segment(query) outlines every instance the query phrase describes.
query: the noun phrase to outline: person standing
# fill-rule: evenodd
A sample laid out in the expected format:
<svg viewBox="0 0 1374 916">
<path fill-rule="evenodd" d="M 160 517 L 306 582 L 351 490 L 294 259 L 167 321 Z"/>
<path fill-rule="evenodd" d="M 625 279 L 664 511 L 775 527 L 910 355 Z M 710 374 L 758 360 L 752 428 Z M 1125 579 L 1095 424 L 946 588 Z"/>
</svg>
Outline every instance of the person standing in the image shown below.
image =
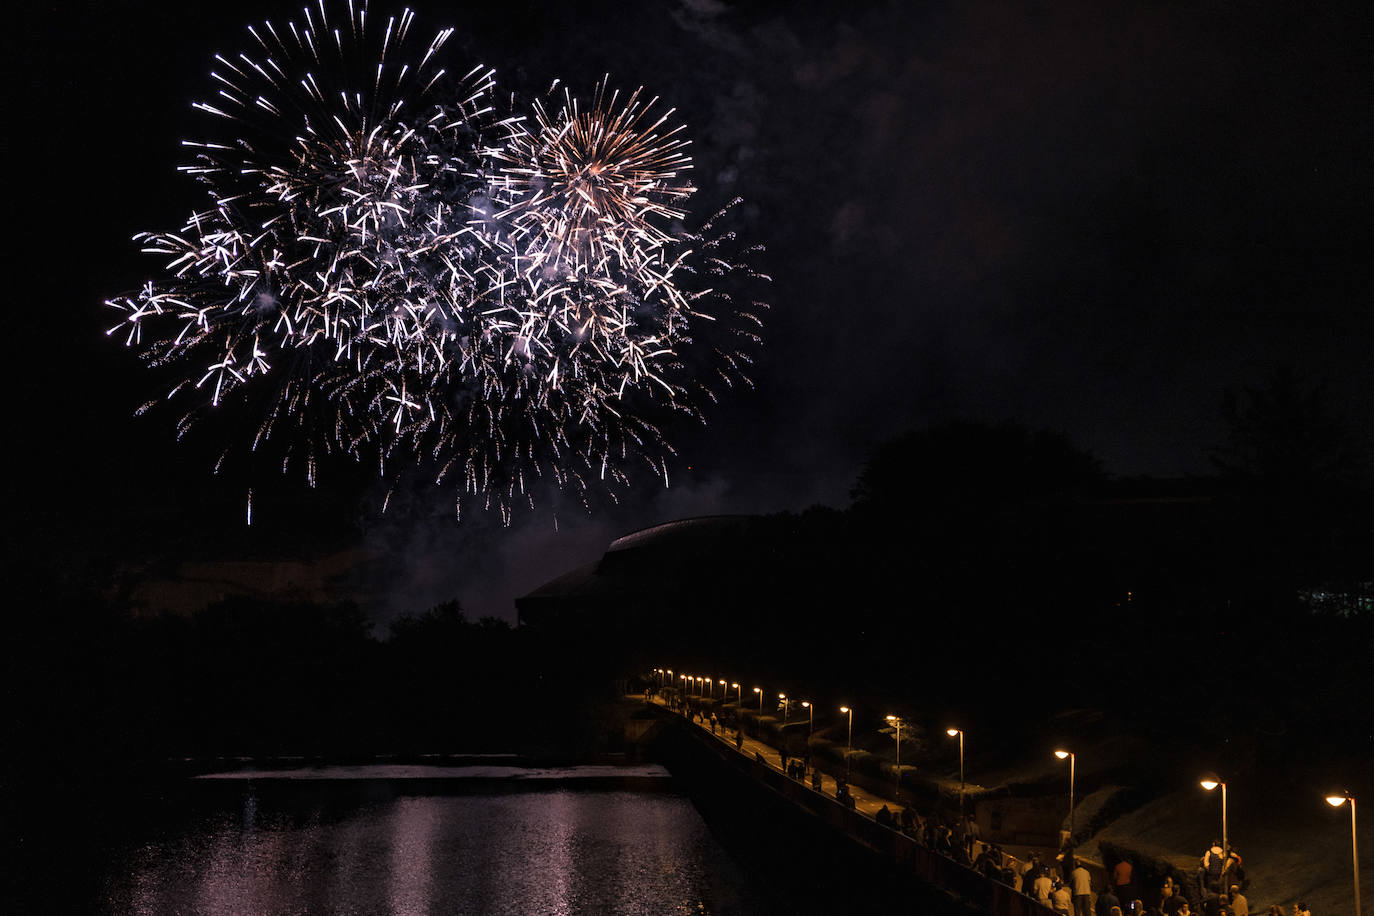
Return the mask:
<svg viewBox="0 0 1374 916">
<path fill-rule="evenodd" d="M 1212 894 L 1219 894 L 1222 889 L 1222 877 L 1228 858 L 1222 848 L 1219 840 L 1214 839 L 1209 848 L 1201 859 L 1201 869 L 1203 873 L 1204 889 Z"/>
<path fill-rule="evenodd" d="M 1093 916 L 1092 902 L 1091 879 L 1089 872 L 1081 863 L 1076 863 L 1070 874 L 1070 880 L 1075 916 Z"/>
<path fill-rule="evenodd" d="M 1074 913 L 1070 889 L 1061 882 L 1057 881 L 1051 895 L 1051 904 L 1054 911 L 1059 916 L 1074 916 Z"/>
<path fill-rule="evenodd" d="M 1249 916 L 1248 901 L 1246 897 L 1242 894 L 1241 889 L 1238 885 L 1233 885 L 1230 889 L 1230 906 L 1235 916 Z"/>
<path fill-rule="evenodd" d="M 1047 907 L 1051 906 L 1050 896 L 1053 891 L 1053 883 L 1044 869 L 1036 868 L 1031 886 L 1031 896 L 1040 904 Z"/>
<path fill-rule="evenodd" d="M 1166 877 L 1160 892 L 1160 899 L 1159 910 L 1162 916 L 1174 916 L 1184 900 L 1170 877 Z"/>
<path fill-rule="evenodd" d="M 1129 859 L 1123 858 L 1114 865 L 1112 873 L 1112 882 L 1115 895 L 1122 902 L 1129 901 L 1134 898 L 1133 882 L 1133 865 Z"/>
</svg>

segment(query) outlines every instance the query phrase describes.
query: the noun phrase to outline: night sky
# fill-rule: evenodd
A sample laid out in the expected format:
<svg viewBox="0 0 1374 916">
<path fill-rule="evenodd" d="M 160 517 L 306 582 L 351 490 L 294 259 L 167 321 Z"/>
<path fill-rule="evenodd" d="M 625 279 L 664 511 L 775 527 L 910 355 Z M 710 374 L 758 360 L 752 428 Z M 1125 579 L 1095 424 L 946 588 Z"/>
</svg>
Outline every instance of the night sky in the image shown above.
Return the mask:
<svg viewBox="0 0 1374 916">
<path fill-rule="evenodd" d="M 1061 428 L 1118 476 L 1207 474 L 1209 450 L 1221 444 L 1223 392 L 1261 384 L 1280 365 L 1328 385 L 1333 407 L 1367 446 L 1374 444 L 1374 310 L 1371 306 L 1371 193 L 1374 189 L 1374 9 L 1367 3 L 1050 3 L 732 4 L 714 0 L 576 5 L 528 3 L 416 5 L 421 31 L 458 28 L 445 52 L 460 73 L 479 61 L 496 68 L 501 86 L 539 92 L 556 76 L 584 92 L 606 71 L 619 86 L 642 86 L 677 107 L 694 140 L 698 214 L 742 195 L 747 236 L 767 247 L 763 267 L 775 278 L 755 390 L 732 393 L 707 411 L 708 426 L 670 429 L 680 451 L 668 490 L 650 478 L 590 513 L 554 496 L 504 529 L 493 516 L 452 522 L 449 497 L 429 491 L 403 495 L 396 510 L 379 516 L 382 486 L 352 468 L 325 468 L 313 494 L 296 481 L 262 489 L 252 530 L 243 528 L 244 479 L 210 476 L 204 448 L 173 442 L 173 414 L 130 415 L 157 390 L 135 358 L 102 332 L 117 319 L 101 300 L 137 288 L 158 266 L 129 240 L 137 230 L 175 228 L 201 200 L 193 182 L 176 173 L 180 139 L 201 133 L 191 102 L 208 94 L 210 55 L 242 47 L 248 22 L 286 18 L 298 4 L 32 4 L 7 31 L 9 240 L 8 354 L 11 538 L 51 550 L 173 567 L 185 557 L 308 554 L 361 545 L 380 559 L 366 573 L 371 610 L 382 618 L 456 596 L 473 612 L 513 617 L 512 598 L 599 554 L 615 535 L 680 516 L 843 506 L 865 454 L 909 427 L 959 417 Z"/>
</svg>

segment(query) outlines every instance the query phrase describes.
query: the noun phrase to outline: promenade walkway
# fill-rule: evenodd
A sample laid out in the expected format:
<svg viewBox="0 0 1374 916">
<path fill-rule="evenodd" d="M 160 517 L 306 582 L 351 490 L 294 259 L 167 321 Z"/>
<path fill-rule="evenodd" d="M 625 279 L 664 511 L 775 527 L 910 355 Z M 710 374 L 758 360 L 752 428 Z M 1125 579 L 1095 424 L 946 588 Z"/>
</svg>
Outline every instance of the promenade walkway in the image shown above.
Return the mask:
<svg viewBox="0 0 1374 916">
<path fill-rule="evenodd" d="M 854 810 L 840 816 L 843 809 L 835 803 L 837 783 L 834 777 L 811 769 L 800 779 L 787 774 L 780 748 L 758 738 L 740 734 L 733 728 L 720 725 L 713 731 L 710 719 L 695 719 L 658 697 L 645 694 L 645 700 L 667 710 L 700 729 L 703 737 L 719 742 L 725 754 L 736 753 L 753 768 L 763 765 L 777 775 L 760 779 L 880 853 L 890 857 L 897 866 L 913 871 L 928 883 L 962 899 L 978 910 L 1003 916 L 1042 916 L 1051 912 L 1009 885 L 999 877 L 985 877 L 969 866 L 925 848 L 921 838 L 903 832 L 896 824 L 903 808 L 894 786 L 891 794 L 874 791 L 871 781 L 868 788 L 848 784 Z M 1003 847 L 999 866 L 1010 866 L 1020 873 L 1025 863 Z M 803 798 L 817 792 L 814 776 L 820 775 L 819 795 L 831 801 L 818 807 Z M 886 805 L 895 822 L 887 830 L 876 822 L 878 813 Z M 971 858 L 977 858 L 990 844 L 974 842 Z M 801 762 L 789 755 L 788 763 Z M 1052 850 L 1047 861 L 1054 861 Z"/>
<path fill-rule="evenodd" d="M 874 819 L 882 807 L 887 806 L 895 819 L 905 804 L 898 799 L 895 784 L 892 794 L 878 794 L 850 782 L 847 789 L 855 802 L 855 810 Z M 757 756 L 771 768 L 785 774 L 782 764 L 781 749 L 760 739 L 745 734 L 738 752 L 753 760 Z M 1046 847 L 1009 847 L 1002 845 L 1003 850 L 1013 867 L 1021 868 L 1030 852 L 1038 852 L 1045 861 L 1053 861 L 1056 850 Z M 730 748 L 735 748 L 736 729 L 719 725 L 713 735 L 709 720 L 694 720 L 688 715 L 683 719 Z M 828 797 L 835 797 L 837 786 L 835 778 L 820 772 L 821 782 L 820 792 Z M 664 698 L 652 694 L 649 701 L 672 711 Z M 975 858 L 988 844 L 979 841 L 973 849 L 971 858 Z M 812 784 L 812 770 L 808 769 L 804 781 L 809 788 Z M 681 716 L 680 711 L 673 711 L 675 715 Z"/>
</svg>

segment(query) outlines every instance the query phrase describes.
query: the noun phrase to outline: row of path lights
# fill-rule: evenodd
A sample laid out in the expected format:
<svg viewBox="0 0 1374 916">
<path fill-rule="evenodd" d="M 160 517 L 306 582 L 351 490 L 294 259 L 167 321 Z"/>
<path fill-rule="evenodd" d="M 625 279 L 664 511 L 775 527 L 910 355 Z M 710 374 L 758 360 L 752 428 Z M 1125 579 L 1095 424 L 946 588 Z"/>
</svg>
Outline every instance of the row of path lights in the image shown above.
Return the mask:
<svg viewBox="0 0 1374 916">
<path fill-rule="evenodd" d="M 1355 798 L 1348 793 L 1326 796 L 1325 801 L 1334 808 L 1349 802 L 1351 811 L 1351 832 L 1356 916 L 1361 916 Z M 1222 848 L 1229 853 L 1227 798 L 1227 783 L 1213 774 L 1207 774 L 1199 783 L 1207 792 L 1221 788 L 1222 810 Z M 1076 753 L 1065 749 L 1056 749 L 1053 754 L 1060 760 L 1068 760 L 1070 764 L 1069 803 L 1069 837 L 1073 836 L 1075 828 L 1075 799 Z M 966 790 L 964 755 L 964 730 L 951 727 L 946 730 L 947 736 L 959 739 L 960 815 L 964 817 Z M 900 801 L 900 735 L 902 723 L 900 717 L 889 715 L 885 719 L 894 726 L 896 743 L 896 799 Z M 679 679 L 686 682 L 687 690 L 696 685 L 698 696 L 704 688 L 714 698 L 712 678 L 680 674 Z M 841 705 L 838 710 L 847 716 L 847 734 L 846 773 L 848 777 L 853 744 L 853 708 Z M 742 684 L 721 679 L 722 700 L 728 699 L 726 689 L 736 689 L 738 706 L 742 706 Z M 808 734 L 814 734 L 814 704 L 803 700 L 801 705 L 808 710 Z M 672 669 L 654 668 L 661 686 L 665 686 L 674 673 Z M 777 694 L 784 711 L 783 725 L 788 721 L 791 700 L 784 692 Z M 751 689 L 759 698 L 759 716 L 763 714 L 764 690 L 757 686 Z"/>
</svg>

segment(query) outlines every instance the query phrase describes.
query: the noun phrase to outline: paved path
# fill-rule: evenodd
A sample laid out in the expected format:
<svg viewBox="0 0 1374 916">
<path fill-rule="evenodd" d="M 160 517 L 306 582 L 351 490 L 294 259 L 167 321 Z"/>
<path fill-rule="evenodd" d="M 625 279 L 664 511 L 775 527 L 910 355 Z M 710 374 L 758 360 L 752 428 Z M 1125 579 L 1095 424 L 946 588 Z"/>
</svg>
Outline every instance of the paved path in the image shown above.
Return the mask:
<svg viewBox="0 0 1374 916">
<path fill-rule="evenodd" d="M 877 813 L 885 804 L 896 818 L 903 805 L 892 796 L 877 795 L 868 790 L 850 783 L 849 790 L 855 801 L 856 810 L 870 817 L 876 817 Z M 759 754 L 766 765 L 779 772 L 784 772 L 781 764 L 780 749 L 761 740 L 745 735 L 739 752 L 752 760 Z M 1049 847 L 1019 846 L 1009 847 L 1003 843 L 1002 848 L 1014 865 L 1020 865 L 1033 852 L 1039 853 L 1043 861 L 1053 862 L 1057 851 Z M 735 730 L 720 725 L 713 737 L 731 749 L 735 747 Z M 835 797 L 836 781 L 822 772 L 822 794 L 831 798 Z M 684 716 L 684 720 L 711 735 L 709 719 L 703 723 Z M 666 709 L 668 705 L 662 697 L 652 696 L 649 701 Z M 980 842 L 973 852 L 974 858 L 985 844 Z M 811 786 L 809 770 L 804 784 Z M 680 712 L 672 713 L 681 717 Z"/>
<path fill-rule="evenodd" d="M 849 790 L 855 801 L 857 810 L 872 817 L 886 804 L 895 815 L 903 806 L 892 797 L 878 796 L 863 788 L 850 783 Z M 752 759 L 758 753 L 767 765 L 780 772 L 784 772 L 781 764 L 780 749 L 746 734 L 739 752 Z M 714 737 L 730 748 L 735 748 L 735 729 L 719 727 Z M 833 798 L 836 790 L 836 780 L 822 772 L 822 794 Z M 711 735 L 709 720 L 704 723 L 683 717 L 687 721 Z M 657 705 L 668 708 L 662 698 L 656 696 L 651 699 Z M 811 775 L 809 770 L 805 782 L 809 787 Z"/>
</svg>

